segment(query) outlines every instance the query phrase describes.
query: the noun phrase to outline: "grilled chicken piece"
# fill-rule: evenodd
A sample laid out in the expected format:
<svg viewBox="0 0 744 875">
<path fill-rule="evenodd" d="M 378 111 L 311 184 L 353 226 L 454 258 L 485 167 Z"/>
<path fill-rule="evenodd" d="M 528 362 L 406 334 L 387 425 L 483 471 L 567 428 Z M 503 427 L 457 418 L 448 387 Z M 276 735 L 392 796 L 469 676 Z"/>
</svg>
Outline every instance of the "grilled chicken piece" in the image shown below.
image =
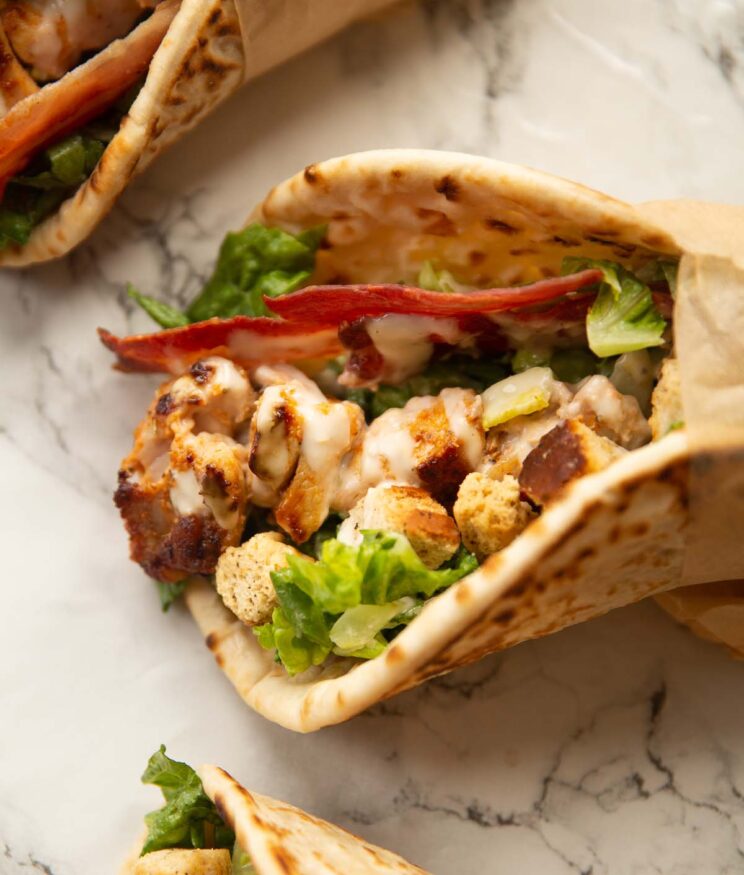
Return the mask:
<svg viewBox="0 0 744 875">
<path fill-rule="evenodd" d="M 681 395 L 679 364 L 678 359 L 666 359 L 662 364 L 658 382 L 652 394 L 652 414 L 649 422 L 654 440 L 658 440 L 676 428 L 680 428 L 684 423 L 684 414 Z"/>
<path fill-rule="evenodd" d="M 529 504 L 522 500 L 520 486 L 515 477 L 507 475 L 501 479 L 495 479 L 483 473 L 475 472 L 467 476 L 460 487 L 453 512 L 465 547 L 482 561 L 488 556 L 499 551 L 510 544 L 526 527 L 536 514 Z"/>
<path fill-rule="evenodd" d="M 276 593 L 269 573 L 285 566 L 287 554 L 301 555 L 297 550 L 283 542 L 281 534 L 274 532 L 265 532 L 257 534 L 238 547 L 228 547 L 219 559 L 215 577 L 216 588 L 227 608 L 247 625 L 252 626 L 268 622 L 277 603 Z"/>
<path fill-rule="evenodd" d="M 45 81 L 59 78 L 78 63 L 84 53 L 101 49 L 114 40 L 127 34 L 143 12 L 143 4 L 136 0 L 67 0 L 61 3 L 57 0 L 7 0 L 0 10 L 0 20 L 16 55 L 31 71 L 36 81 Z"/>
<path fill-rule="evenodd" d="M 625 450 L 608 439 L 599 435 L 578 420 L 569 420 L 557 426 L 542 438 L 538 445 L 526 458 L 519 476 L 519 485 L 523 493 L 536 504 L 543 505 L 552 500 L 562 493 L 566 486 L 578 478 L 601 470 L 625 454 Z"/>
<path fill-rule="evenodd" d="M 29 95 L 38 91 L 38 86 L 16 57 L 0 22 L 0 117 L 4 116 L 13 105 Z"/>
<path fill-rule="evenodd" d="M 274 508 L 275 521 L 297 543 L 303 543 L 320 527 L 327 516 L 338 488 L 343 459 L 352 449 L 364 431 L 364 417 L 359 405 L 327 399 L 312 381 L 289 366 L 269 369 L 275 379 L 286 381 L 267 386 L 261 395 L 251 427 L 249 465 L 255 477 L 255 503 Z M 259 368 L 254 376 L 257 380 L 266 379 L 267 370 Z"/>
<path fill-rule="evenodd" d="M 621 394 L 606 376 L 594 375 L 582 382 L 572 401 L 562 407 L 561 413 L 564 419 L 578 418 L 600 435 L 627 449 L 636 449 L 649 441 L 651 437 L 651 430 L 636 398 L 630 395 Z"/>
<path fill-rule="evenodd" d="M 232 871 L 230 852 L 226 849 L 179 849 L 154 851 L 138 858 L 132 866 L 131 875 L 229 875 Z"/>
<path fill-rule="evenodd" d="M 435 569 L 453 556 L 460 544 L 460 535 L 454 521 L 443 506 L 437 502 L 425 491 L 417 487 L 393 484 L 384 484 L 371 488 L 351 510 L 349 515 L 339 528 L 338 539 L 348 544 L 359 544 L 362 539 L 361 530 L 373 529 L 397 532 L 406 536 L 412 547 L 427 567 Z"/>
<path fill-rule="evenodd" d="M 135 447 L 122 464 L 115 498 L 130 536 L 131 556 L 153 577 L 164 582 L 174 582 L 191 573 L 212 573 L 224 548 L 240 541 L 251 488 L 245 477 L 246 448 L 232 439 L 253 411 L 254 393 L 245 371 L 227 360 L 214 357 L 195 363 L 187 374 L 160 387 L 146 416 L 135 432 Z"/>
<path fill-rule="evenodd" d="M 373 486 L 388 481 L 421 487 L 445 505 L 453 502 L 460 484 L 466 475 L 480 464 L 484 446 L 481 399 L 471 390 L 448 388 L 437 395 L 412 398 L 403 408 L 387 410 L 371 424 L 364 439 L 344 472 L 343 487 L 336 496 L 335 509 L 348 510 Z"/>
</svg>

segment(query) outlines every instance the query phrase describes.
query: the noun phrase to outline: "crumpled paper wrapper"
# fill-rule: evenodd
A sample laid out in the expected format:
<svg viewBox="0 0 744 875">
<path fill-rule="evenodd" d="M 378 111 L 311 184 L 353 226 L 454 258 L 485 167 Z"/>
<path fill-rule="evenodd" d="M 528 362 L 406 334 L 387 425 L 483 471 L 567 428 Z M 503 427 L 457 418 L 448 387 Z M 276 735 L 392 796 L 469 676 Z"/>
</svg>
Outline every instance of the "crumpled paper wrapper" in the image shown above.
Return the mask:
<svg viewBox="0 0 744 875">
<path fill-rule="evenodd" d="M 686 201 L 644 204 L 639 211 L 673 236 L 685 252 L 680 264 L 675 312 L 675 346 L 679 361 L 685 425 L 693 452 L 717 446 L 725 449 L 725 454 L 699 458 L 690 469 L 690 520 L 681 587 L 657 597 L 658 604 L 704 639 L 723 644 L 732 654 L 744 659 L 744 451 L 744 208 Z"/>
<path fill-rule="evenodd" d="M 393 4 L 399 0 L 234 0 L 240 22 L 245 51 L 243 82 L 254 78 L 294 56 L 325 40 L 357 20 L 371 15 Z"/>
</svg>

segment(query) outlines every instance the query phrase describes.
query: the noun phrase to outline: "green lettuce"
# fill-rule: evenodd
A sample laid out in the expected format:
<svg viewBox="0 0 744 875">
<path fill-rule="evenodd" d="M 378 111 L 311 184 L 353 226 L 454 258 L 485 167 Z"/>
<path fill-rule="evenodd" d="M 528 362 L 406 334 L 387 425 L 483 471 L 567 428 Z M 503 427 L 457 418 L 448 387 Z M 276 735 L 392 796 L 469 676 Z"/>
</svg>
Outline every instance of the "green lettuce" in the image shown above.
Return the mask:
<svg viewBox="0 0 744 875">
<path fill-rule="evenodd" d="M 263 299 L 277 297 L 296 290 L 307 283 L 314 269 L 316 253 L 325 233 L 325 226 L 307 230 L 296 236 L 275 228 L 269 228 L 259 224 L 253 224 L 241 231 L 227 234 L 222 243 L 213 273 L 200 293 L 184 312 L 164 304 L 129 287 L 129 294 L 162 327 L 171 328 L 216 317 L 227 318 L 238 315 L 259 316 L 272 316 Z"/>
<path fill-rule="evenodd" d="M 418 287 L 427 290 L 447 293 L 464 292 L 469 291 L 473 288 L 457 281 L 453 275 L 448 271 L 443 269 L 437 269 L 434 265 L 432 261 L 425 261 L 419 273 L 417 280 Z"/>
<path fill-rule="evenodd" d="M 170 608 L 184 593 L 187 585 L 187 581 L 183 580 L 173 583 L 166 583 L 156 580 L 155 582 L 163 613 L 167 612 Z"/>
<path fill-rule="evenodd" d="M 369 422 L 389 409 L 402 407 L 413 397 L 438 394 L 445 388 L 453 387 L 470 388 L 479 393 L 507 376 L 509 371 L 501 359 L 490 357 L 474 358 L 465 354 L 455 354 L 429 365 L 426 371 L 409 379 L 398 385 L 381 384 L 376 390 L 368 389 L 354 389 L 348 391 L 347 398 L 359 404 L 364 411 Z"/>
<path fill-rule="evenodd" d="M 656 308 L 650 288 L 636 276 L 618 264 L 606 261 L 570 257 L 563 260 L 562 273 L 569 274 L 590 268 L 602 270 L 603 276 L 598 295 L 587 316 L 587 333 L 589 346 L 593 353 L 602 358 L 651 347 L 662 345 L 666 322 Z"/>
<path fill-rule="evenodd" d="M 405 536 L 393 532 L 364 531 L 361 545 L 351 546 L 334 539 L 323 541 L 319 561 L 289 555 L 287 567 L 271 573 L 278 601 L 270 622 L 255 628 L 254 632 L 262 648 L 275 649 L 277 658 L 291 675 L 322 663 L 331 653 L 368 659 L 380 654 L 389 641 L 385 634 L 411 621 L 420 609 L 422 601 L 467 575 L 477 567 L 476 558 L 462 548 L 446 567 L 433 571 L 423 564 Z M 359 611 L 360 606 L 380 606 L 382 611 Z"/>
<path fill-rule="evenodd" d="M 81 132 L 52 145 L 35 158 L 24 174 L 13 177 L 9 182 L 0 205 L 0 249 L 13 243 L 22 245 L 27 242 L 34 228 L 72 194 L 90 175 L 105 149 L 106 140 Z"/>
<path fill-rule="evenodd" d="M 173 848 L 232 848 L 235 842 L 235 836 L 232 830 L 225 824 L 216 807 L 206 794 L 197 773 L 187 764 L 170 759 L 166 754 L 165 746 L 161 745 L 160 749 L 151 756 L 141 779 L 143 783 L 159 786 L 165 799 L 165 806 L 146 815 L 147 836 L 140 855 L 154 851 Z"/>
</svg>

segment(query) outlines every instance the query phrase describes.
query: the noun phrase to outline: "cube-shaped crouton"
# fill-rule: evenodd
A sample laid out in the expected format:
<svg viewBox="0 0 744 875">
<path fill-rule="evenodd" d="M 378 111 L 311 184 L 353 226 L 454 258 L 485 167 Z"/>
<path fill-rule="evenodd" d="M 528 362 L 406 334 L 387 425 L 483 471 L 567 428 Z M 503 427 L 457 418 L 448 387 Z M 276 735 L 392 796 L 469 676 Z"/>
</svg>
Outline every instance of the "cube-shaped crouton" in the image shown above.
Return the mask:
<svg viewBox="0 0 744 875">
<path fill-rule="evenodd" d="M 521 499 L 519 484 L 515 477 L 508 475 L 498 480 L 478 472 L 467 475 L 460 487 L 454 509 L 454 513 L 464 546 L 481 560 L 505 547 L 519 535 L 535 515 L 529 504 Z"/>
<path fill-rule="evenodd" d="M 270 620 L 273 609 L 277 603 L 276 595 L 270 573 L 285 566 L 287 554 L 301 555 L 296 549 L 284 543 L 280 534 L 275 532 L 264 532 L 254 536 L 240 546 L 228 548 L 220 557 L 215 574 L 216 588 L 227 608 L 249 626 L 259 625 Z"/>
</svg>

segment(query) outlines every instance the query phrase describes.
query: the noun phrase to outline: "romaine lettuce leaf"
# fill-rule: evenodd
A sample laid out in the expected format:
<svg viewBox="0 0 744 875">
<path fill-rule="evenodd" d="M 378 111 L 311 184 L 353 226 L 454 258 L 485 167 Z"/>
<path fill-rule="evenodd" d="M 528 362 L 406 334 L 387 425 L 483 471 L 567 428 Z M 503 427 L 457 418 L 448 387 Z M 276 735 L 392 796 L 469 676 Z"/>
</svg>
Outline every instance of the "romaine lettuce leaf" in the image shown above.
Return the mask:
<svg viewBox="0 0 744 875">
<path fill-rule="evenodd" d="M 9 182 L 0 205 L 0 250 L 11 243 L 24 244 L 37 224 L 49 215 L 87 179 L 104 151 L 105 142 L 82 132 L 67 138 L 48 148 L 35 159 L 24 174 L 13 177 Z"/>
<path fill-rule="evenodd" d="M 179 581 L 174 583 L 165 583 L 157 580 L 155 581 L 161 605 L 161 608 L 164 613 L 168 611 L 173 604 L 182 596 L 185 591 L 187 584 L 186 580 Z"/>
<path fill-rule="evenodd" d="M 325 226 L 310 229 L 295 236 L 276 228 L 269 228 L 260 224 L 253 224 L 241 231 L 227 234 L 222 243 L 213 273 L 198 296 L 183 313 L 148 296 L 131 289 L 129 293 L 148 314 L 163 327 L 169 328 L 218 317 L 227 318 L 238 315 L 259 316 L 273 316 L 264 303 L 263 297 L 277 297 L 296 290 L 307 282 L 314 270 L 316 253 L 325 233 Z"/>
<path fill-rule="evenodd" d="M 347 398 L 359 404 L 364 411 L 369 422 L 389 409 L 402 407 L 413 397 L 439 394 L 442 389 L 451 387 L 470 388 L 479 393 L 508 375 L 508 369 L 502 360 L 491 356 L 475 358 L 466 354 L 455 354 L 430 365 L 423 373 L 414 376 L 396 386 L 381 384 L 376 390 L 368 389 L 354 389 L 348 391 Z"/>
<path fill-rule="evenodd" d="M 650 288 L 635 276 L 620 265 L 612 262 L 571 257 L 563 260 L 562 273 L 569 274 L 592 267 L 603 271 L 603 282 L 587 317 L 587 333 L 590 350 L 600 357 L 607 357 L 646 348 L 662 345 L 666 322 L 656 308 Z"/>
<path fill-rule="evenodd" d="M 478 565 L 474 556 L 462 549 L 447 567 L 432 571 L 422 563 L 405 536 L 393 532 L 364 531 L 361 545 L 351 546 L 334 539 L 324 541 L 318 563 L 304 557 L 289 556 L 287 567 L 271 573 L 279 604 L 274 610 L 271 622 L 255 628 L 254 632 L 261 646 L 276 650 L 276 657 L 292 675 L 322 663 L 331 652 L 369 659 L 381 653 L 388 642 L 381 631 L 396 628 L 412 620 L 420 609 L 422 599 L 428 598 L 473 571 Z M 386 609 L 379 612 L 357 612 L 345 620 L 345 615 L 361 606 L 379 606 Z M 366 622 L 366 635 L 360 632 Z"/>
<path fill-rule="evenodd" d="M 166 754 L 163 744 L 151 757 L 141 779 L 143 783 L 160 786 L 166 803 L 161 809 L 151 812 L 145 816 L 147 836 L 140 855 L 159 850 L 173 848 L 232 848 L 235 841 L 235 834 L 224 822 L 213 803 L 205 793 L 201 781 L 195 771 L 187 764 L 170 759 Z"/>
</svg>

